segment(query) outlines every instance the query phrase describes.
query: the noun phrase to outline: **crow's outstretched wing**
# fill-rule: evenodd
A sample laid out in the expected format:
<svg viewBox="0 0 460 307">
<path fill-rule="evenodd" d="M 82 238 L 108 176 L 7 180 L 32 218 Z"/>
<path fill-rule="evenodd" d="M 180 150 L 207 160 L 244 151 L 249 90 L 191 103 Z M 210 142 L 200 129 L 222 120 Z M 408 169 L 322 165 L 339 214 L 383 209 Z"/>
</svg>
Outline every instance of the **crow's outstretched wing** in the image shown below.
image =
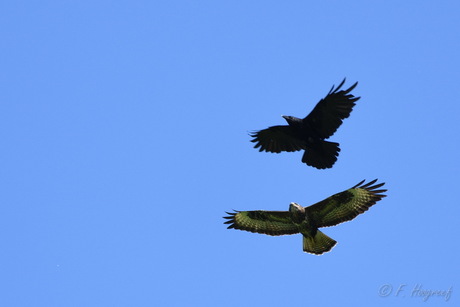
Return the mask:
<svg viewBox="0 0 460 307">
<path fill-rule="evenodd" d="M 358 81 L 346 90 L 340 90 L 345 81 L 345 78 L 336 89 L 333 86 L 325 98 L 320 100 L 308 116 L 303 119 L 304 123 L 306 124 L 318 134 L 321 138 L 326 139 L 333 135 L 340 126 L 345 118 L 348 118 L 356 101 L 361 97 L 354 97 L 350 92 L 357 86 Z"/>
<path fill-rule="evenodd" d="M 252 232 L 270 235 L 274 236 L 294 234 L 299 232 L 298 226 L 293 223 L 291 219 L 288 211 L 268 211 L 259 210 L 255 211 L 236 211 L 233 213 L 226 212 L 229 216 L 223 217 L 228 220 L 223 224 L 231 224 L 227 227 L 230 229 L 232 228 Z"/>
<path fill-rule="evenodd" d="M 378 201 L 387 196 L 382 194 L 388 190 L 382 189 L 377 189 L 384 185 L 384 183 L 375 184 L 377 180 L 376 179 L 368 183 L 364 184 L 364 180 L 353 187 L 349 189 L 331 196 L 324 200 L 306 208 L 305 209 L 308 217 L 312 219 L 312 223 L 317 227 L 324 227 L 333 226 L 343 222 L 351 220 L 360 214 L 366 211 Z"/>
<path fill-rule="evenodd" d="M 266 129 L 255 132 L 249 135 L 254 138 L 250 141 L 256 143 L 254 148 L 259 148 L 259 151 L 264 151 L 276 153 L 279 153 L 283 151 L 290 152 L 297 151 L 305 149 L 305 141 L 297 137 L 295 132 L 290 126 L 284 125 L 277 126 L 273 126 Z"/>
</svg>

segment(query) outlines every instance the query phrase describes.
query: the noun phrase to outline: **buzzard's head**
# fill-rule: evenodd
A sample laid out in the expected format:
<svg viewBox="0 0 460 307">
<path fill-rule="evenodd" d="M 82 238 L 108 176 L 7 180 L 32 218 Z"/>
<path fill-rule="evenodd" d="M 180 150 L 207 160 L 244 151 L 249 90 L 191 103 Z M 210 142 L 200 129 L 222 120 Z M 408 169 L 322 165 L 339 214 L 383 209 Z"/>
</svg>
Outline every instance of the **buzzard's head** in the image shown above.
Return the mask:
<svg viewBox="0 0 460 307">
<path fill-rule="evenodd" d="M 289 207 L 289 211 L 291 216 L 292 221 L 295 223 L 301 223 L 305 218 L 305 208 L 298 204 L 294 202 L 291 202 Z"/>
</svg>

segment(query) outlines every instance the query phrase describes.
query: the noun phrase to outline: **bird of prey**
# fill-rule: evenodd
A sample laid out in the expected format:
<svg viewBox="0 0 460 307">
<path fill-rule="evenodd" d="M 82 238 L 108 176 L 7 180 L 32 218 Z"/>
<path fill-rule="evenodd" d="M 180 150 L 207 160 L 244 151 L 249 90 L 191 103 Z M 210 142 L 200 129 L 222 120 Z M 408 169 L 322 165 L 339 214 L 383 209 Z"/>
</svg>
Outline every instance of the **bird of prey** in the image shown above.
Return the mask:
<svg viewBox="0 0 460 307">
<path fill-rule="evenodd" d="M 223 224 L 231 224 L 227 227 L 246 231 L 274 236 L 287 235 L 301 233 L 303 236 L 303 251 L 314 254 L 319 255 L 329 251 L 334 247 L 337 242 L 333 239 L 321 232 L 318 228 L 333 226 L 353 219 L 358 215 L 366 211 L 378 201 L 387 196 L 383 194 L 387 189 L 379 189 L 384 183 L 375 184 L 377 179 L 364 184 L 364 180 L 349 189 L 331 196 L 313 205 L 307 207 L 303 207 L 296 203 L 292 202 L 289 207 L 289 211 L 266 211 L 262 210 L 252 211 L 236 211 L 231 213 L 225 212 L 229 215 L 224 217 L 227 221 Z"/>
<path fill-rule="evenodd" d="M 343 122 L 343 119 L 348 118 L 356 102 L 361 97 L 354 97 L 350 92 L 357 86 L 358 81 L 346 90 L 340 90 L 345 81 L 345 78 L 336 89 L 333 86 L 325 98 L 320 100 L 308 116 L 302 119 L 291 116 L 281 116 L 287 121 L 288 125 L 284 125 L 272 126 L 266 129 L 251 133 L 252 141 L 257 144 L 253 147 L 265 152 L 279 153 L 283 151 L 290 152 L 305 150 L 302 158 L 302 162 L 319 169 L 331 168 L 336 161 L 340 150 L 339 143 L 324 141 L 332 136 Z"/>
</svg>

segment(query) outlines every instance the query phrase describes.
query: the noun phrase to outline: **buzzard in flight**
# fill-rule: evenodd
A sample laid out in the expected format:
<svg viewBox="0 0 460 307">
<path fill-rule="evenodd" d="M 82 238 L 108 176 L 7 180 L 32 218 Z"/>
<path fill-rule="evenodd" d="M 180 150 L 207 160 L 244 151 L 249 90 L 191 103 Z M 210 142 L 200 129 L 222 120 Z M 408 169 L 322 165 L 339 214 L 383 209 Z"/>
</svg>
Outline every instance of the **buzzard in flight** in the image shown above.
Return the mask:
<svg viewBox="0 0 460 307">
<path fill-rule="evenodd" d="M 387 195 L 382 194 L 388 190 L 379 188 L 385 184 L 383 183 L 375 184 L 377 179 L 364 184 L 364 180 L 351 188 L 342 192 L 335 194 L 315 204 L 308 207 L 303 207 L 298 204 L 293 202 L 290 204 L 289 211 L 266 211 L 262 210 L 252 211 L 236 211 L 233 213 L 226 212 L 229 216 L 223 217 L 229 220 L 224 223 L 229 224 L 228 228 L 231 228 L 275 236 L 294 234 L 301 233 L 303 236 L 303 251 L 306 252 L 319 255 L 329 251 L 334 247 L 337 242 L 320 231 L 318 228 L 333 226 L 353 219 L 358 215 L 366 211 L 379 200 Z"/>
<path fill-rule="evenodd" d="M 350 92 L 357 86 L 357 82 L 346 90 L 340 90 L 345 81 L 345 78 L 336 89 L 333 86 L 325 98 L 320 100 L 308 116 L 302 119 L 291 116 L 281 116 L 287 121 L 288 125 L 282 125 L 274 126 L 249 134 L 254 138 L 250 141 L 256 143 L 254 147 L 266 152 L 279 153 L 283 151 L 290 152 L 305 150 L 302 158 L 302 162 L 319 169 L 331 168 L 336 161 L 340 150 L 339 143 L 324 141 L 333 135 L 342 123 L 343 119 L 348 118 L 356 102 L 361 97 L 354 97 Z"/>
</svg>

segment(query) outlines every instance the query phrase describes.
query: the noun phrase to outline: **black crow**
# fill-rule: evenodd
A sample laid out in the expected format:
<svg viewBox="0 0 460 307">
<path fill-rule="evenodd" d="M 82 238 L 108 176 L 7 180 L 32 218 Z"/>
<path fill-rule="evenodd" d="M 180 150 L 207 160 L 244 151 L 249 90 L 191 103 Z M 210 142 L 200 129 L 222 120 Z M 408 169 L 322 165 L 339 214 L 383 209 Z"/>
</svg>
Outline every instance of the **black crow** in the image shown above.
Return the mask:
<svg viewBox="0 0 460 307">
<path fill-rule="evenodd" d="M 254 148 L 260 148 L 259 151 L 264 151 L 278 153 L 283 151 L 290 152 L 305 150 L 302 158 L 302 162 L 319 169 L 331 168 L 336 161 L 340 150 L 339 143 L 324 141 L 332 136 L 342 123 L 343 119 L 348 118 L 356 102 L 361 97 L 354 97 L 350 92 L 357 86 L 358 81 L 346 90 L 339 90 L 345 82 L 345 78 L 336 89 L 333 86 L 325 98 L 320 100 L 308 116 L 302 119 L 291 116 L 281 116 L 287 121 L 288 125 L 282 125 L 274 126 L 249 134 L 254 138 L 250 141 L 256 143 Z"/>
</svg>

